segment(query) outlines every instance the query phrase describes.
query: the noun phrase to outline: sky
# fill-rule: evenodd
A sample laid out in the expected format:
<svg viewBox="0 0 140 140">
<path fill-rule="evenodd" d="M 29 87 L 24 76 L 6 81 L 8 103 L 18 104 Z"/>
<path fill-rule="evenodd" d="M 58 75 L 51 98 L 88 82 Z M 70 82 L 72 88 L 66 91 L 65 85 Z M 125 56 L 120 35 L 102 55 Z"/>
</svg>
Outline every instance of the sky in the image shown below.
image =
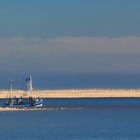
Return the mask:
<svg viewBox="0 0 140 140">
<path fill-rule="evenodd" d="M 140 7 L 140 0 L 0 0 L 0 74 L 37 74 L 59 74 L 112 74 L 140 74 Z"/>
</svg>

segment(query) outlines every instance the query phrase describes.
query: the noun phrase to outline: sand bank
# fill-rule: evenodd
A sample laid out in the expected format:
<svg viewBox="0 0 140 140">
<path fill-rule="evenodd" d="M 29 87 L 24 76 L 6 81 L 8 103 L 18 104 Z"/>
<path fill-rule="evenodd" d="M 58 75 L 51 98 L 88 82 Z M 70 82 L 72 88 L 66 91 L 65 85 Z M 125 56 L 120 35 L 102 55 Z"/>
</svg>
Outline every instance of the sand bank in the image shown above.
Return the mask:
<svg viewBox="0 0 140 140">
<path fill-rule="evenodd" d="M 0 107 L 0 111 L 24 111 L 37 110 L 49 110 L 46 108 L 21 108 L 7 107 Z"/>
<path fill-rule="evenodd" d="M 140 89 L 72 89 L 68 90 L 35 90 L 31 92 L 29 92 L 21 90 L 13 90 L 12 92 L 7 90 L 0 90 L 0 98 L 6 98 L 12 96 L 29 96 L 45 98 L 93 98 L 114 97 L 140 97 Z"/>
</svg>

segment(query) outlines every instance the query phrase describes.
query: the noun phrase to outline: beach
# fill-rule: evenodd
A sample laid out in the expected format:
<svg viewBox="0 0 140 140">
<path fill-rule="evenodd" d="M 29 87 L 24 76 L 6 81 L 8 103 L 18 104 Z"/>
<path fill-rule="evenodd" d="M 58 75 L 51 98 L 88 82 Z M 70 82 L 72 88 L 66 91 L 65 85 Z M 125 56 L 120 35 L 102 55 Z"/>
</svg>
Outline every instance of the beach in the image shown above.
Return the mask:
<svg viewBox="0 0 140 140">
<path fill-rule="evenodd" d="M 34 97 L 47 98 L 121 98 L 140 97 L 140 89 L 66 89 L 68 90 L 64 89 L 66 90 L 34 90 L 32 91 L 16 90 L 11 91 L 7 90 L 0 90 L 0 99 L 2 99 L 16 96 L 17 97 L 21 97 L 25 98 L 30 96 Z M 20 110 L 24 111 L 29 110 L 53 110 L 48 108 L 41 109 L 43 108 L 20 108 L 4 107 L 0 107 L 0 111 L 16 111 Z"/>
<path fill-rule="evenodd" d="M 0 107 L 0 111 L 21 111 L 19 110 L 24 111 L 37 110 L 48 110 L 45 108 L 30 108 L 32 107 L 28 108 L 23 108 L 9 107 Z"/>
<path fill-rule="evenodd" d="M 140 89 L 68 89 L 66 90 L 34 90 L 32 91 L 16 90 L 11 91 L 7 90 L 0 90 L 0 98 L 6 98 L 15 96 L 18 97 L 27 97 L 31 96 L 33 97 L 50 98 L 96 98 L 113 97 L 140 97 Z"/>
</svg>

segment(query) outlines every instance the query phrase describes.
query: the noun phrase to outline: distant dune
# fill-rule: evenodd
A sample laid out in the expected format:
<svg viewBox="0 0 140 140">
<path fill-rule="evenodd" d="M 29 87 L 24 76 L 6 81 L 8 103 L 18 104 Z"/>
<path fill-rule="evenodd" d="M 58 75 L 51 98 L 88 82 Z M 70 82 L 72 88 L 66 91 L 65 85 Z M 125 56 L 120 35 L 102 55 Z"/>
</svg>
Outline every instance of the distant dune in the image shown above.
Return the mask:
<svg viewBox="0 0 140 140">
<path fill-rule="evenodd" d="M 93 98 L 100 97 L 98 98 L 109 97 L 140 97 L 140 89 L 70 89 L 68 90 L 36 90 L 29 92 L 30 91 L 16 90 L 11 91 L 5 90 L 0 90 L 0 98 L 6 98 L 12 96 L 20 96 L 24 97 L 29 96 L 45 98 Z"/>
</svg>

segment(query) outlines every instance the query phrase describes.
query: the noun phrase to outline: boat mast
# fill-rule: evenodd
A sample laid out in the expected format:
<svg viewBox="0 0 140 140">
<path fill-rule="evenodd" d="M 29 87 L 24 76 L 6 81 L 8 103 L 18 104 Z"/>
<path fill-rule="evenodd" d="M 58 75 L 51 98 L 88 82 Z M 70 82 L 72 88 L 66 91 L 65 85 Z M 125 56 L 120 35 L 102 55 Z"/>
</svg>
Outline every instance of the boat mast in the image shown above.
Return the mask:
<svg viewBox="0 0 140 140">
<path fill-rule="evenodd" d="M 11 78 L 9 81 L 9 90 L 12 91 L 13 91 L 13 82 L 14 82 Z"/>
<path fill-rule="evenodd" d="M 27 87 L 29 91 L 32 91 L 33 90 L 32 83 L 32 77 L 30 75 L 29 78 L 26 78 Z"/>
</svg>

